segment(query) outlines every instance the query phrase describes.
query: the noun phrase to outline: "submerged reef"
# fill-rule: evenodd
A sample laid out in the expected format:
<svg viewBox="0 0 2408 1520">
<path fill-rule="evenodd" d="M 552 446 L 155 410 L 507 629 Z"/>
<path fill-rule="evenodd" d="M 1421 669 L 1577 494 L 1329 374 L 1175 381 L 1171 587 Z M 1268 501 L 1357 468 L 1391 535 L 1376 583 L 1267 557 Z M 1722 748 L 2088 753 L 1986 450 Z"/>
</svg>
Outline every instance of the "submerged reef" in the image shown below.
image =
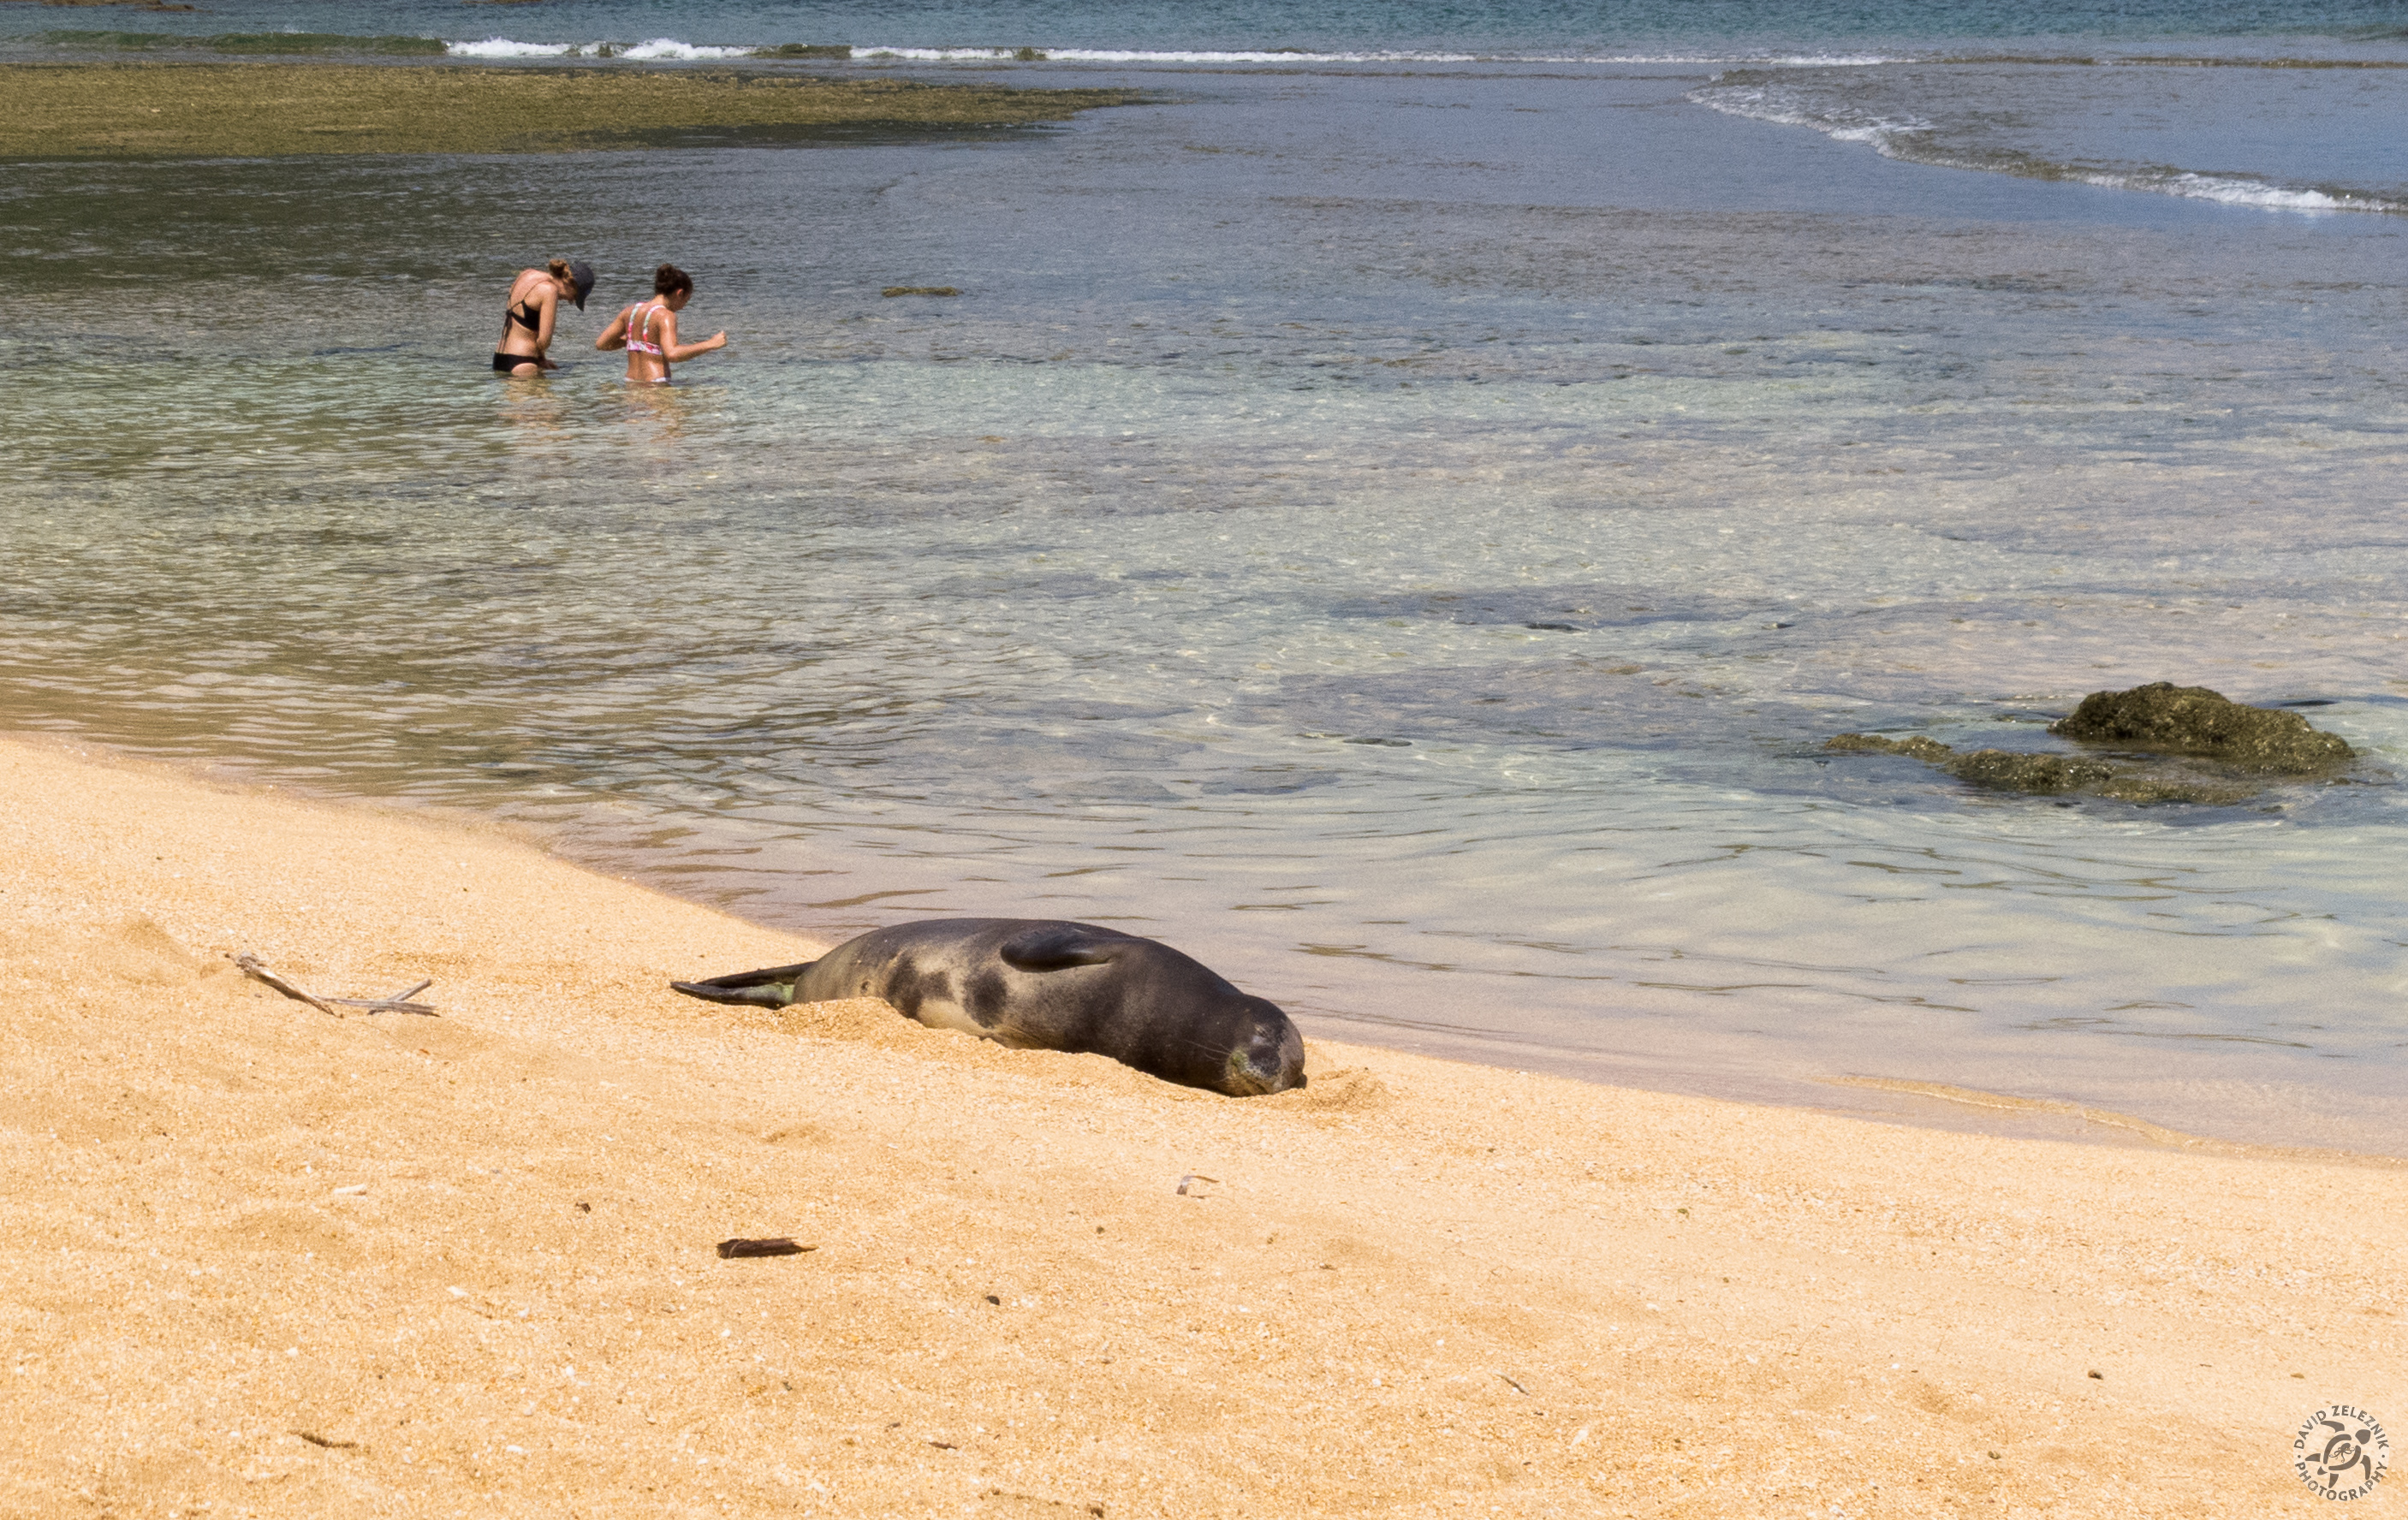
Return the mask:
<svg viewBox="0 0 2408 1520">
<path fill-rule="evenodd" d="M 1003 130 L 1064 121 L 1086 110 L 1132 103 L 1139 94 L 1118 89 L 1025 89 L 889 79 L 825 79 L 719 69 L 705 72 L 627 68 L 506 68 L 477 65 L 409 66 L 269 63 L 0 64 L 0 158 L 270 157 L 294 154 L 560 152 L 609 148 L 724 147 L 738 142 L 797 144 Z"/>
<path fill-rule="evenodd" d="M 2087 695 L 2072 715 L 2050 726 L 2051 734 L 2115 750 L 2146 752 L 2139 757 L 2014 752 L 1990 749 L 1964 753 L 1922 735 L 1897 739 L 1863 733 L 1842 734 L 1825 741 L 1827 752 L 1903 754 L 1925 762 L 1973 786 L 2032 796 L 2080 794 L 2135 803 L 2184 802 L 2210 806 L 2238 805 L 2262 793 L 2267 779 L 2309 777 L 2335 771 L 2357 754 L 2343 738 L 2314 728 L 2296 713 L 2238 704 L 2209 689 L 2157 682 L 2122 692 L 2099 692 Z"/>
</svg>

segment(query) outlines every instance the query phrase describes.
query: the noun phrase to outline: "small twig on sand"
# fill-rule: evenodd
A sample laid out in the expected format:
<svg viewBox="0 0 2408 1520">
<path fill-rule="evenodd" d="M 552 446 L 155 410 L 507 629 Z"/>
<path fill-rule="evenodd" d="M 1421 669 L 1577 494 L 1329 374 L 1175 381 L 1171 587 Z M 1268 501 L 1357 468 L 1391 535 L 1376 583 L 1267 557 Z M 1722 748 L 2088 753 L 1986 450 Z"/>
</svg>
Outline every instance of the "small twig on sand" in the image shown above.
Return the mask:
<svg viewBox="0 0 2408 1520">
<path fill-rule="evenodd" d="M 1528 1391 L 1523 1384 L 1511 1376 L 1500 1371 L 1495 1374 L 1507 1383 L 1517 1392 L 1528 1397 Z"/>
<path fill-rule="evenodd" d="M 333 1006 L 276 974 L 251 954 L 245 953 L 231 957 L 243 973 L 265 983 L 291 998 L 307 1003 L 328 1014 L 338 1018 L 342 1016 Z"/>
<path fill-rule="evenodd" d="M 297 1000 L 303 1001 L 338 1018 L 342 1016 L 337 1008 L 357 1008 L 372 1013 L 390 1011 L 438 1017 L 435 1008 L 408 1000 L 433 984 L 432 979 L 423 980 L 400 993 L 381 998 L 319 997 L 268 969 L 258 958 L 247 953 L 230 957 L 244 973 Z"/>
<path fill-rule="evenodd" d="M 1208 1183 L 1218 1184 L 1218 1180 L 1198 1174 L 1187 1174 L 1182 1178 L 1176 1190 L 1177 1196 L 1191 1196 L 1190 1191 L 1191 1184 L 1199 1183 Z M 1201 1197 L 1200 1193 L 1192 1196 Z"/>
<path fill-rule="evenodd" d="M 431 984 L 431 981 L 421 983 L 408 992 L 384 998 L 362 999 L 333 997 L 325 1000 L 338 1006 L 363 1009 L 372 1013 L 386 1011 L 404 1012 L 437 1017 L 437 1011 L 431 1006 L 409 1001 L 410 995 Z"/>
</svg>

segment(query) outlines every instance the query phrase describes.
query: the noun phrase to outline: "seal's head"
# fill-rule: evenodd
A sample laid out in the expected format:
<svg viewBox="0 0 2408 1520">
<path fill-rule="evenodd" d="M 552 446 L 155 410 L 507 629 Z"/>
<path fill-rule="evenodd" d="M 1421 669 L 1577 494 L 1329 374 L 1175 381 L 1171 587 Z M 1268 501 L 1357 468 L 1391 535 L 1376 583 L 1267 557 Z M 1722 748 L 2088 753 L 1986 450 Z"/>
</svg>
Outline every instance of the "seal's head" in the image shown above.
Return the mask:
<svg viewBox="0 0 2408 1520">
<path fill-rule="evenodd" d="M 1229 1095 L 1240 1097 L 1273 1094 L 1306 1086 L 1304 1046 L 1298 1030 L 1280 1008 L 1265 999 L 1248 997 L 1244 1001 L 1218 1089 Z"/>
</svg>

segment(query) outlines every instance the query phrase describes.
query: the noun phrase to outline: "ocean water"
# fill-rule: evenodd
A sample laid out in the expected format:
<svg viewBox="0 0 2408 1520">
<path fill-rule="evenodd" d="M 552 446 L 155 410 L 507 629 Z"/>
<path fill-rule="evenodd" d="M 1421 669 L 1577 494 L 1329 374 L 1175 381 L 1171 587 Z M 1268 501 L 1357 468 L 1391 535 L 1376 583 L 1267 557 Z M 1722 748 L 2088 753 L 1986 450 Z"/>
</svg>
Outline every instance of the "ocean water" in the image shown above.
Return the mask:
<svg viewBox="0 0 2408 1520">
<path fill-rule="evenodd" d="M 2095 1104 L 2196 1133 L 2408 1154 L 2408 6 L 1287 7 L 378 6 L 249 1 L 192 12 L 8 14 L 6 58 L 299 56 L 387 63 L 756 69 L 1137 87 L 1145 100 L 1040 131 L 804 148 L 708 139 L 646 153 L 6 165 L 0 212 L 17 291 L 0 321 L 14 468 L 0 517 L 0 720 L 341 795 L 462 807 L 541 826 L 566 852 L 760 919 L 830 936 L 928 914 L 1072 916 L 1159 935 L 1294 1011 L 1309 1031 L 1669 1087 L 1861 1108 L 1865 1077 Z M 1824 738 L 1857 729 L 2033 750 L 2084 693 L 2157 679 L 2292 705 L 2365 753 L 2350 774 L 2222 809 L 1986 795 L 1904 758 L 1829 755 Z M 631 392 L 586 342 L 665 257 L 697 275 L 687 331 L 732 336 L 665 392 Z M 509 385 L 485 371 L 511 274 L 552 254 L 591 259 L 603 283 L 556 343 L 558 378 Z M 785 44 L 850 45 L 852 59 L 750 57 Z"/>
</svg>

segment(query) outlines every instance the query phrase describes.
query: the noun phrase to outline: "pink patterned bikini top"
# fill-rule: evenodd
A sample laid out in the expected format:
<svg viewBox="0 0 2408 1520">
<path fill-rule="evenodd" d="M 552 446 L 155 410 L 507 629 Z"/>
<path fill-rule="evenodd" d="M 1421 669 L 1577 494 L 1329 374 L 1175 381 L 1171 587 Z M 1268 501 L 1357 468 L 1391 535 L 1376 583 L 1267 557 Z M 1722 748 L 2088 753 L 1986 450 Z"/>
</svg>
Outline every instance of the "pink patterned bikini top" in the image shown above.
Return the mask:
<svg viewBox="0 0 2408 1520">
<path fill-rule="evenodd" d="M 666 359 L 663 349 L 649 338 L 653 315 L 663 308 L 658 300 L 640 303 L 630 311 L 625 346 L 628 351 Z"/>
</svg>

